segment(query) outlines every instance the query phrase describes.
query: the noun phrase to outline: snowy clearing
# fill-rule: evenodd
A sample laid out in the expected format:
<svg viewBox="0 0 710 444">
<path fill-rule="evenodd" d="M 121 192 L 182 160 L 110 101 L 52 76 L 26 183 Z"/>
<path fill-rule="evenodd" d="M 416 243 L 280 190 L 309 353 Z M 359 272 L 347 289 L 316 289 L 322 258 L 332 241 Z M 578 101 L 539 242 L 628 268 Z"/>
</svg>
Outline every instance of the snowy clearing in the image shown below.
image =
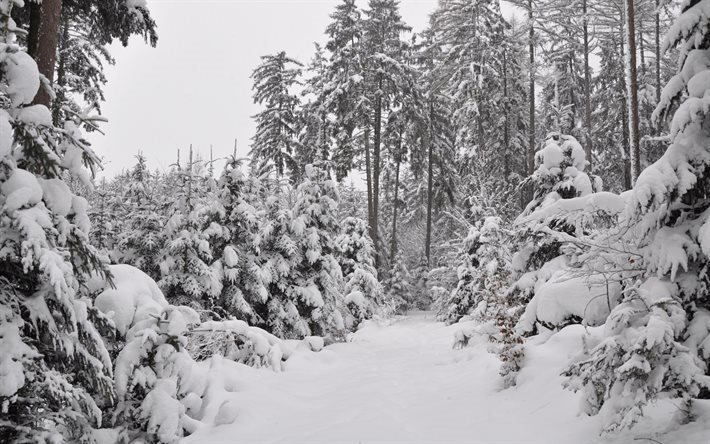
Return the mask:
<svg viewBox="0 0 710 444">
<path fill-rule="evenodd" d="M 238 408 L 237 420 L 232 424 L 202 431 L 185 439 L 184 443 L 262 442 L 269 443 L 369 443 L 386 442 L 419 443 L 457 442 L 504 443 L 588 443 L 605 442 L 598 435 L 598 419 L 578 415 L 578 395 L 562 390 L 560 377 L 548 377 L 560 372 L 581 344 L 581 327 L 570 328 L 553 337 L 544 345 L 530 347 L 528 362 L 520 374 L 518 387 L 502 391 L 489 384 L 498 377 L 499 363 L 494 355 L 487 352 L 485 341 L 481 340 L 462 350 L 453 350 L 452 345 L 455 331 L 462 328 L 461 324 L 449 326 L 435 322 L 433 313 L 421 312 L 387 323 L 367 322 L 354 336 L 352 342 L 331 345 L 319 353 L 302 353 L 294 356 L 287 362 L 285 372 L 279 373 L 240 366 L 238 379 L 244 383 L 233 396 Z M 692 430 L 683 430 L 682 441 L 669 439 L 680 435 L 670 434 L 664 442 L 708 442 L 699 424 Z M 649 437 L 663 426 L 661 420 L 653 431 L 641 424 L 634 433 Z M 614 442 L 629 442 L 631 435 L 616 436 Z"/>
</svg>

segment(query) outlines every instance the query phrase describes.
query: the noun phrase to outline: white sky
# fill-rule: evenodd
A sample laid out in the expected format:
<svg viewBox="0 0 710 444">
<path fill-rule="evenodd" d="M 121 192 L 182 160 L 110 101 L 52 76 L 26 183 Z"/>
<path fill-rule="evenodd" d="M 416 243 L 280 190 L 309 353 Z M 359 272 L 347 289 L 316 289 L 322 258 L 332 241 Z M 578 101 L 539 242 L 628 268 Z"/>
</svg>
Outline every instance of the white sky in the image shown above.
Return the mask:
<svg viewBox="0 0 710 444">
<path fill-rule="evenodd" d="M 106 69 L 108 82 L 103 113 L 110 121 L 101 127 L 106 135 L 89 135 L 96 153 L 104 158 L 105 174 L 109 177 L 135 164 L 134 157 L 140 149 L 146 155 L 150 168 L 164 170 L 175 161 L 178 147 L 184 161 L 189 144 L 207 159 L 211 143 L 215 159 L 232 154 L 235 137 L 238 141 L 239 155 L 246 156 L 255 127 L 251 118 L 260 109 L 252 103 L 250 74 L 260 61 L 260 56 L 283 50 L 306 65 L 313 53 L 313 42 L 324 42 L 324 30 L 330 21 L 329 16 L 340 0 L 149 0 L 148 5 L 158 25 L 159 40 L 156 49 L 134 38 L 126 49 L 118 45 L 111 49 L 117 64 Z M 429 13 L 434 10 L 438 0 L 400 0 L 403 19 L 417 31 L 426 25 Z"/>
</svg>

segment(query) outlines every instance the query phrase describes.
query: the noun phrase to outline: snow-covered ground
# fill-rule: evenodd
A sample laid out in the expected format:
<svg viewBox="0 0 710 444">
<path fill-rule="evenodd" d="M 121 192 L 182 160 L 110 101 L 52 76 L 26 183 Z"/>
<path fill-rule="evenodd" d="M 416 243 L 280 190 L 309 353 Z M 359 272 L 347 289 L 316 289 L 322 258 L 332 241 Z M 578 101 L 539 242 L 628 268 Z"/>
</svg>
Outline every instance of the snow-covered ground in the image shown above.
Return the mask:
<svg viewBox="0 0 710 444">
<path fill-rule="evenodd" d="M 534 338 L 528 347 L 525 367 L 518 377 L 518 387 L 502 390 L 490 381 L 498 381 L 498 358 L 486 351 L 487 343 L 480 338 L 461 351 L 452 349 L 454 334 L 462 325 L 447 326 L 436 322 L 432 313 L 422 312 L 387 323 L 367 322 L 353 337 L 351 342 L 331 345 L 319 353 L 303 352 L 292 356 L 281 373 L 241 366 L 235 369 L 242 384 L 232 396 L 238 412 L 235 423 L 201 431 L 185 439 L 184 443 L 371 443 L 386 442 L 413 443 L 561 443 L 634 442 L 650 442 L 643 438 L 652 438 L 664 443 L 709 443 L 710 437 L 707 420 L 659 436 L 670 418 L 668 405 L 654 408 L 652 417 L 635 428 L 633 434 L 627 432 L 610 440 L 598 437 L 598 419 L 578 415 L 578 395 L 562 389 L 560 372 L 581 346 L 582 326 L 569 327 L 546 341 Z"/>
</svg>

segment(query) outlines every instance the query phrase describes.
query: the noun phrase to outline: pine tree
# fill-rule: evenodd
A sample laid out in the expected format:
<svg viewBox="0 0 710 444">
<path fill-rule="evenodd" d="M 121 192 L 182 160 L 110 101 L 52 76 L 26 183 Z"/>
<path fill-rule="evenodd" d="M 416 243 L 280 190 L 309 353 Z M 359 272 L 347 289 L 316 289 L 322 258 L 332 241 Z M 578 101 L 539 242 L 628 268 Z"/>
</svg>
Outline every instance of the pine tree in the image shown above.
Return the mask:
<svg viewBox="0 0 710 444">
<path fill-rule="evenodd" d="M 291 224 L 291 230 L 295 236 L 300 260 L 296 265 L 294 272 L 295 278 L 295 285 L 292 291 L 299 314 L 306 320 L 311 334 L 320 336 L 329 335 L 337 336 L 343 333 L 344 326 L 341 313 L 342 299 L 340 292 L 342 272 L 335 256 L 336 252 L 335 238 L 338 232 L 337 207 L 338 196 L 335 182 L 328 178 L 325 169 L 318 165 L 308 165 L 305 169 L 305 180 L 298 187 L 297 192 L 298 196 L 293 209 L 293 220 Z"/>
<path fill-rule="evenodd" d="M 10 15 L 17 2 L 2 0 L 0 4 L 0 70 L 2 74 L 0 93 L 0 357 L 0 402 L 3 406 L 0 434 L 6 442 L 33 442 L 91 439 L 92 430 L 102 425 L 101 408 L 113 402 L 111 362 L 101 337 L 113 333 L 109 322 L 97 312 L 87 294 L 86 283 L 92 273 L 111 277 L 88 240 L 90 224 L 86 213 L 88 202 L 71 192 L 64 178 L 70 176 L 90 185 L 82 160 L 93 167 L 99 160 L 82 139 L 79 120 L 67 120 L 59 127 L 53 125 L 49 109 L 43 105 L 30 105 L 39 89 L 40 76 L 37 64 L 16 42 L 15 35 L 17 29 Z"/>
<path fill-rule="evenodd" d="M 365 54 L 362 45 L 363 34 L 361 13 L 353 0 L 342 0 L 330 16 L 331 22 L 326 29 L 327 41 L 325 48 L 329 52 L 328 62 L 325 68 L 320 96 L 323 111 L 334 115 L 333 127 L 335 140 L 332 157 L 337 179 L 343 179 L 356 165 L 356 159 L 360 153 L 358 146 L 356 131 L 364 125 L 369 113 L 369 100 L 365 95 Z"/>
<path fill-rule="evenodd" d="M 271 331 L 278 330 L 277 326 L 270 324 L 274 301 L 269 301 L 270 297 L 262 278 L 261 265 L 263 261 L 258 235 L 258 231 L 263 222 L 263 213 L 256 207 L 263 194 L 261 185 L 257 178 L 246 176 L 241 169 L 241 161 L 232 157 L 228 162 L 219 180 L 217 194 L 219 202 L 218 216 L 214 222 L 214 230 L 222 232 L 213 248 L 214 256 L 220 258 L 223 278 L 223 288 L 218 305 L 224 313 L 245 321 L 251 325 L 261 327 Z"/>
<path fill-rule="evenodd" d="M 264 110 L 254 116 L 257 127 L 256 133 L 252 140 L 250 155 L 257 169 L 262 170 L 267 164 L 272 164 L 278 177 L 282 177 L 287 169 L 296 179 L 299 175 L 298 166 L 294 157 L 294 148 L 296 144 L 297 124 L 297 107 L 299 103 L 298 97 L 291 92 L 291 88 L 299 82 L 298 78 L 301 74 L 301 63 L 289 57 L 283 51 L 273 55 L 262 56 L 262 62 L 253 72 L 251 77 L 254 81 L 254 103 L 264 106 Z"/>
<path fill-rule="evenodd" d="M 208 191 L 206 172 L 201 162 L 193 160 L 192 149 L 186 167 L 177 172 L 180 182 L 176 200 L 172 207 L 163 234 L 166 240 L 160 259 L 160 268 L 161 278 L 158 283 L 165 293 L 167 299 L 175 305 L 187 305 L 199 309 L 211 309 L 222 290 L 222 284 L 219 267 L 215 265 L 212 241 L 222 233 L 212 231 L 208 222 L 209 208 L 204 205 L 205 197 Z"/>
<path fill-rule="evenodd" d="M 165 243 L 163 228 L 167 218 L 160 210 L 156 196 L 155 181 L 148 169 L 146 157 L 139 153 L 136 157 L 137 163 L 125 179 L 125 186 L 120 196 L 122 204 L 120 219 L 122 223 L 121 230 L 118 234 L 116 244 L 112 254 L 113 259 L 118 263 L 132 264 L 156 280 L 160 275 L 159 264 L 159 258 Z"/>
<path fill-rule="evenodd" d="M 375 314 L 384 309 L 383 291 L 375 267 L 374 254 L 374 247 L 367 233 L 367 226 L 364 220 L 351 217 L 342 220 L 340 224 L 340 233 L 335 240 L 336 248 L 336 257 L 340 266 L 344 284 L 343 293 L 344 301 L 354 318 L 351 328 L 356 327 L 358 323 L 371 317 Z"/>
<path fill-rule="evenodd" d="M 663 156 L 639 176 L 627 208 L 626 220 L 621 226 L 634 226 L 633 232 L 611 233 L 638 249 L 617 258 L 623 271 L 628 261 L 640 261 L 640 271 L 625 272 L 625 297 L 609 316 L 603 341 L 566 371 L 572 389 L 585 391 L 585 413 L 601 414 L 605 432 L 633 426 L 641 416 L 646 405 L 664 395 L 681 401 L 686 416 L 678 419 L 687 422 L 693 415 L 693 399 L 710 388 L 708 353 L 703 346 L 710 334 L 702 325 L 707 325 L 710 298 L 707 291 L 707 223 L 708 167 L 706 118 L 708 49 L 707 15 L 701 12 L 710 10 L 710 0 L 683 3 L 680 16 L 665 38 L 670 47 L 679 47 L 678 74 L 671 79 L 661 94 L 661 100 L 654 114 L 662 120 L 673 116 L 670 126 L 671 145 Z"/>
</svg>

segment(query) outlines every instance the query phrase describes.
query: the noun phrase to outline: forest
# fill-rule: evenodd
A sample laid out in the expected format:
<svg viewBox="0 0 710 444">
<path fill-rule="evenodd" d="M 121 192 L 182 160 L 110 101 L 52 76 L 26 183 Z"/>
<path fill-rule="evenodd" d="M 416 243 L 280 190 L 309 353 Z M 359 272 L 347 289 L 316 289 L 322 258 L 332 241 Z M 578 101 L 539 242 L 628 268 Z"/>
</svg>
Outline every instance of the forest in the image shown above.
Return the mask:
<svg viewBox="0 0 710 444">
<path fill-rule="evenodd" d="M 335 0 L 329 4 L 329 23 L 307 62 L 281 51 L 263 55 L 251 75 L 255 129 L 246 158 L 238 156 L 237 144 L 226 161 L 201 154 L 187 140 L 167 170 L 150 169 L 148 156 L 136 147 L 135 165 L 111 177 L 99 176 L 105 157 L 92 142 L 110 116 L 102 112 L 112 45 L 159 45 L 158 27 L 145 0 L 0 0 L 0 443 L 399 442 L 706 442 L 710 437 L 710 11 L 710 0 L 439 0 L 423 30 L 415 31 L 403 20 L 399 0 Z M 543 401 L 539 409 L 516 410 Z M 489 424 L 471 422 L 488 414 Z"/>
</svg>

